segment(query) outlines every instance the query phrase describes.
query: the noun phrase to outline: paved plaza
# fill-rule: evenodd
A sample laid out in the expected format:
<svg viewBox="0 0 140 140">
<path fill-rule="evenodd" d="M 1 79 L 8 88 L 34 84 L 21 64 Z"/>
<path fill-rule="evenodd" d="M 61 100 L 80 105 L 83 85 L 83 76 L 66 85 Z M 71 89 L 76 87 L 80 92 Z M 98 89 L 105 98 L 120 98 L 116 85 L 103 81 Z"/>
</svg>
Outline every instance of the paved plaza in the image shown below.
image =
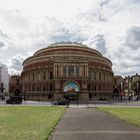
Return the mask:
<svg viewBox="0 0 140 140">
<path fill-rule="evenodd" d="M 68 108 L 61 119 L 52 135 L 51 135 L 49 140 L 119 140 L 117 139 L 124 140 L 139 140 L 140 138 L 140 129 L 127 123 L 120 120 L 105 113 L 100 111 L 95 108 L 83 108 L 77 107 L 79 108 Z"/>
</svg>

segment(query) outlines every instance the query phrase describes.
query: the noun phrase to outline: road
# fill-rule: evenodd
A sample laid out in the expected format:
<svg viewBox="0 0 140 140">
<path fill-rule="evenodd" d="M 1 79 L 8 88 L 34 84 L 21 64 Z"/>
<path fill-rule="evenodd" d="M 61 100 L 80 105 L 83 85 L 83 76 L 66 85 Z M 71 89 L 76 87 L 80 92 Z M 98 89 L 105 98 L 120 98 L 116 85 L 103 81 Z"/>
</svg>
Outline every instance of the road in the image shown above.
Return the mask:
<svg viewBox="0 0 140 140">
<path fill-rule="evenodd" d="M 140 107 L 140 101 L 129 101 L 131 102 L 127 101 L 121 102 L 111 101 L 113 102 L 107 101 L 102 102 L 100 101 L 95 101 L 91 102 L 79 102 L 79 104 L 77 104 L 77 102 L 70 104 L 69 107 L 91 107 L 106 106 L 123 106 L 127 107 L 125 106 L 130 107 Z M 51 102 L 31 101 L 23 101 L 22 104 L 17 104 L 15 105 L 24 106 L 52 106 L 52 103 Z M 0 105 L 5 106 L 9 105 L 11 104 L 6 104 L 5 101 L 1 101 L 0 99 Z"/>
</svg>

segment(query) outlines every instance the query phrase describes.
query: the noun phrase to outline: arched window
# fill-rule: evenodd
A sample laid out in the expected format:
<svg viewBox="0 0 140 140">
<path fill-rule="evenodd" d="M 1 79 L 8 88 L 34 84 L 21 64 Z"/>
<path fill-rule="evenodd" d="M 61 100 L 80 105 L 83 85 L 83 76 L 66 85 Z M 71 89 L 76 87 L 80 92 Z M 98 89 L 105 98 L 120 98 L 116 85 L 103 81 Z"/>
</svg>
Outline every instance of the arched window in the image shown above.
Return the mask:
<svg viewBox="0 0 140 140">
<path fill-rule="evenodd" d="M 66 76 L 66 66 L 63 66 L 63 75 Z"/>
<path fill-rule="evenodd" d="M 43 86 L 43 91 L 46 91 L 46 88 L 44 83 Z"/>
<path fill-rule="evenodd" d="M 43 80 L 46 80 L 47 78 L 47 72 L 43 72 Z"/>
<path fill-rule="evenodd" d="M 94 85 L 94 91 L 96 91 L 96 85 Z"/>
<path fill-rule="evenodd" d="M 37 91 L 40 91 L 40 85 L 38 83 L 37 87 Z"/>
<path fill-rule="evenodd" d="M 96 80 L 96 72 L 93 71 L 93 80 Z"/>
<path fill-rule="evenodd" d="M 88 86 L 88 91 L 90 91 L 91 87 L 89 83 Z"/>
<path fill-rule="evenodd" d="M 102 86 L 100 84 L 99 88 L 100 86 L 100 92 L 102 90 Z"/>
<path fill-rule="evenodd" d="M 52 84 L 50 84 L 50 91 L 52 91 Z"/>
<path fill-rule="evenodd" d="M 99 80 L 101 80 L 101 73 L 99 71 Z"/>
<path fill-rule="evenodd" d="M 35 76 L 33 72 L 32 74 L 32 80 L 34 81 L 35 80 Z"/>
<path fill-rule="evenodd" d="M 29 76 L 29 82 L 30 80 L 30 72 L 28 76 Z"/>
<path fill-rule="evenodd" d="M 63 88 L 64 92 L 79 92 L 80 88 L 78 84 L 76 82 L 72 81 L 69 82 L 64 85 L 64 90 Z"/>
<path fill-rule="evenodd" d="M 40 72 L 38 72 L 37 79 L 40 80 L 41 80 L 41 76 Z"/>
<path fill-rule="evenodd" d="M 70 76 L 74 76 L 74 66 L 68 66 L 68 75 Z"/>
<path fill-rule="evenodd" d="M 105 73 L 103 74 L 104 76 L 104 82 L 105 80 Z"/>
<path fill-rule="evenodd" d="M 50 72 L 50 79 L 53 79 L 53 72 Z"/>
<path fill-rule="evenodd" d="M 32 85 L 32 91 L 37 91 L 35 89 L 35 85 Z"/>
<path fill-rule="evenodd" d="M 79 66 L 76 66 L 76 76 L 79 76 Z"/>
</svg>

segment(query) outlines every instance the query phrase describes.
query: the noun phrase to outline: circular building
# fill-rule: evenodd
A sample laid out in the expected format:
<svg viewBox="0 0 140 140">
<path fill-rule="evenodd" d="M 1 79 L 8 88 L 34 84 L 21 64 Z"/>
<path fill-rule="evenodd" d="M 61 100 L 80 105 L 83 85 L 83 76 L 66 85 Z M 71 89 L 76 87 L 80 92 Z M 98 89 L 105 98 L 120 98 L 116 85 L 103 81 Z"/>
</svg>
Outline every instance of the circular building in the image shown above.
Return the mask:
<svg viewBox="0 0 140 140">
<path fill-rule="evenodd" d="M 112 64 L 110 60 L 102 56 L 102 54 L 96 50 L 90 48 L 80 43 L 74 42 L 61 42 L 52 44 L 45 48 L 38 51 L 32 56 L 27 59 L 23 62 L 23 71 L 21 75 L 22 81 L 22 92 L 29 96 L 27 97 L 32 100 L 56 100 L 67 95 L 78 95 L 78 100 L 93 100 L 98 99 L 109 98 L 112 96 L 113 86 L 113 79 Z"/>
</svg>

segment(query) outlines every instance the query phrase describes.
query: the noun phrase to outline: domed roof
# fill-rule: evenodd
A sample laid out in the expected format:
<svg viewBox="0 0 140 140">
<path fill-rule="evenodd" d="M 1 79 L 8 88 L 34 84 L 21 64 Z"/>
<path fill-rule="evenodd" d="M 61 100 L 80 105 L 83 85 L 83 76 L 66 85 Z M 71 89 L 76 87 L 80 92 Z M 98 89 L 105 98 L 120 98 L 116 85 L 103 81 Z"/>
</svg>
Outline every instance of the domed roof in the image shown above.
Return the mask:
<svg viewBox="0 0 140 140">
<path fill-rule="evenodd" d="M 88 47 L 88 46 L 81 43 L 68 41 L 67 42 L 61 41 L 62 42 L 58 42 L 48 45 L 48 47 L 41 49 L 36 52 L 35 52 L 33 56 L 39 55 L 45 51 L 56 50 L 61 49 L 59 48 L 70 49 L 71 48 L 72 49 L 73 48 L 77 50 L 83 49 L 85 51 L 89 51 L 94 53 L 100 56 L 102 56 L 102 54 L 98 51 L 92 48 Z"/>
<path fill-rule="evenodd" d="M 24 66 L 29 64 L 32 63 L 36 63 L 36 61 L 46 61 L 48 58 L 48 60 L 57 59 L 54 57 L 59 56 L 57 57 L 64 56 L 65 58 L 66 54 L 68 56 L 74 56 L 73 59 L 74 57 L 77 61 L 81 60 L 81 58 L 85 60 L 89 60 L 94 59 L 96 61 L 100 61 L 100 63 L 106 63 L 106 64 L 111 66 L 112 65 L 111 61 L 103 56 L 102 55 L 100 52 L 81 43 L 73 42 L 67 41 L 69 42 L 65 42 L 61 41 L 63 42 L 58 42 L 51 44 L 47 47 L 39 50 L 34 53 L 33 56 L 30 57 L 26 59 L 23 63 Z M 77 56 L 77 60 L 76 58 Z"/>
<path fill-rule="evenodd" d="M 52 44 L 51 44 L 47 47 L 53 47 L 66 46 L 66 47 L 73 46 L 85 47 L 89 47 L 88 46 L 81 43 L 68 41 L 66 42 L 62 41 L 60 42 L 56 42 Z"/>
</svg>

